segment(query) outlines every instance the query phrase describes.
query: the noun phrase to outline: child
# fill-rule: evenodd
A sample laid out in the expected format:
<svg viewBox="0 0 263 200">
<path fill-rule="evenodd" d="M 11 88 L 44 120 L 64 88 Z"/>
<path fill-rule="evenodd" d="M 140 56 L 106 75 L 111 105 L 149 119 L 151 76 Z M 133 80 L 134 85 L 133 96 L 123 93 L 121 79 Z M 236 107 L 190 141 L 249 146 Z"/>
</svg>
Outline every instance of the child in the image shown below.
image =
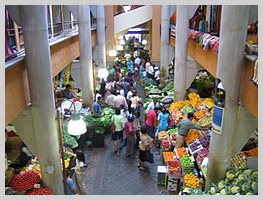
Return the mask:
<svg viewBox="0 0 263 200">
<path fill-rule="evenodd" d="M 128 117 L 128 121 L 125 124 L 125 132 L 127 140 L 126 151 L 126 157 L 132 156 L 132 158 L 136 158 L 135 153 L 135 132 L 132 122 L 133 122 L 135 118 L 134 115 L 130 114 Z"/>
<path fill-rule="evenodd" d="M 76 195 L 74 194 L 78 195 L 78 194 L 75 187 L 73 180 L 70 178 L 70 174 L 69 170 L 66 170 L 66 174 L 67 178 L 66 180 L 67 186 L 65 189 L 65 194 L 68 195 Z"/>
</svg>

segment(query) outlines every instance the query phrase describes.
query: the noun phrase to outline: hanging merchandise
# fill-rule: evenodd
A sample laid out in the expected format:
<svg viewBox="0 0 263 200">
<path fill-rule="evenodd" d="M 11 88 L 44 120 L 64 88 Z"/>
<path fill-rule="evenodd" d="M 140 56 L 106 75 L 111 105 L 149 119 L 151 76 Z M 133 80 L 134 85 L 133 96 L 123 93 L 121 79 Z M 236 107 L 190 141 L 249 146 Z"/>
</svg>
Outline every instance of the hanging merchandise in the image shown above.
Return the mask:
<svg viewBox="0 0 263 200">
<path fill-rule="evenodd" d="M 62 70 L 60 77 L 60 82 L 58 92 L 61 91 L 63 83 L 64 70 Z"/>
<path fill-rule="evenodd" d="M 69 83 L 70 73 L 70 65 L 68 65 L 66 71 L 67 71 L 66 74 L 66 81 L 65 85 L 67 85 Z"/>
</svg>

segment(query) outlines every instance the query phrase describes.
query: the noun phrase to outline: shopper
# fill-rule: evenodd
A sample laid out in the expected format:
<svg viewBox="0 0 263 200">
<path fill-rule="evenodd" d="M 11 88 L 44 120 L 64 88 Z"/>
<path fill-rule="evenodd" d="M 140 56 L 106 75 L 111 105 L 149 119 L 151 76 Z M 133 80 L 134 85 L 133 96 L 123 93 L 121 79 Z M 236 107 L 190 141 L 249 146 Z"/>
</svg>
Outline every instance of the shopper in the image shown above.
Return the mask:
<svg viewBox="0 0 263 200">
<path fill-rule="evenodd" d="M 143 82 L 143 81 L 145 70 L 143 66 L 143 64 L 141 64 L 140 67 L 140 84 L 143 88 L 144 87 Z"/>
<path fill-rule="evenodd" d="M 124 97 L 125 97 L 125 92 L 122 85 L 123 84 L 117 86 L 117 87 L 120 92 L 120 95 Z"/>
<path fill-rule="evenodd" d="M 66 174 L 67 178 L 66 179 L 67 187 L 65 189 L 65 194 L 68 195 L 78 195 L 78 193 L 77 193 L 75 185 L 71 177 L 70 178 L 70 174 L 69 170 L 66 170 Z"/>
<path fill-rule="evenodd" d="M 126 60 L 127 63 L 129 60 L 130 57 L 131 59 L 131 54 L 129 52 L 125 52 L 127 53 L 124 55 L 124 57 Z"/>
<path fill-rule="evenodd" d="M 139 149 L 140 147 L 139 157 L 139 161 L 138 168 L 142 171 L 146 171 L 146 169 L 144 165 L 146 152 L 147 148 L 151 147 L 153 143 L 153 139 L 147 134 L 148 130 L 148 127 L 145 125 L 144 124 L 141 128 L 140 139 L 141 141 L 140 142 Z"/>
<path fill-rule="evenodd" d="M 106 83 L 103 77 L 100 84 L 99 94 L 100 93 L 103 98 L 104 98 L 105 93 L 106 91 L 105 92 Z"/>
<path fill-rule="evenodd" d="M 157 119 L 159 123 L 158 130 L 158 132 L 163 131 L 167 131 L 168 129 L 168 120 L 170 116 L 169 112 L 163 107 L 161 111 L 158 115 L 158 118 Z"/>
<path fill-rule="evenodd" d="M 128 109 L 128 105 L 125 97 L 124 97 L 120 95 L 120 91 L 118 89 L 116 93 L 117 95 L 114 99 L 114 108 L 118 108 L 117 107 L 119 108 L 122 103 L 125 107 L 125 109 Z"/>
<path fill-rule="evenodd" d="M 65 91 L 64 89 L 62 93 L 61 94 L 62 99 L 63 97 L 67 99 L 76 98 L 76 96 L 71 92 L 71 88 L 70 84 L 67 84 L 66 87 Z"/>
<path fill-rule="evenodd" d="M 150 66 L 151 66 L 150 60 L 148 57 L 146 64 L 145 65 L 146 75 L 149 79 L 150 78 L 149 71 Z"/>
<path fill-rule="evenodd" d="M 160 83 L 160 71 L 158 67 L 154 67 L 154 72 L 155 70 L 154 75 L 155 82 L 159 85 Z"/>
<path fill-rule="evenodd" d="M 124 121 L 123 119 L 123 128 L 125 124 L 128 120 L 129 113 L 127 109 L 126 111 L 124 104 L 121 104 L 120 107 L 120 113 L 123 117 Z"/>
<path fill-rule="evenodd" d="M 150 65 L 149 68 L 149 72 L 148 70 L 149 76 L 149 78 L 154 79 L 154 69 L 155 65 Z"/>
<path fill-rule="evenodd" d="M 131 99 L 135 90 L 133 89 L 135 88 L 131 87 L 129 92 L 128 92 L 126 97 L 127 101 L 128 107 L 129 112 L 131 112 Z"/>
<path fill-rule="evenodd" d="M 135 118 L 135 116 L 131 114 L 129 114 L 128 119 L 128 120 L 125 124 L 125 132 L 127 140 L 126 151 L 126 157 L 132 156 L 132 158 L 136 158 L 135 153 L 135 131 L 133 126 L 133 122 Z"/>
<path fill-rule="evenodd" d="M 131 71 L 134 75 L 134 69 L 133 60 L 132 62 L 131 58 L 129 58 L 127 64 L 128 69 L 131 70 Z"/>
<path fill-rule="evenodd" d="M 115 131 L 116 132 L 112 133 L 112 138 L 114 142 L 114 153 L 116 153 L 118 152 L 117 145 L 117 141 L 119 138 L 119 150 L 120 152 L 122 148 L 121 145 L 123 137 L 123 122 L 124 120 L 122 115 L 120 115 L 120 109 L 121 108 L 117 107 L 116 106 L 115 111 L 116 114 L 112 116 L 111 120 L 111 124 L 114 124 L 115 126 Z"/>
<path fill-rule="evenodd" d="M 166 109 L 167 110 L 169 110 L 170 106 L 173 101 L 173 97 L 169 96 L 168 96 L 167 92 L 164 92 L 164 97 L 161 101 L 161 102 L 164 106 Z"/>
<path fill-rule="evenodd" d="M 134 122 L 133 120 L 133 125 L 136 135 L 136 140 L 135 147 L 138 148 L 139 148 L 140 134 L 140 130 L 141 128 L 139 119 L 140 115 L 139 112 L 140 114 L 140 110 L 138 109 L 132 109 L 132 113 L 135 117 Z"/>
<path fill-rule="evenodd" d="M 150 110 L 154 110 L 155 107 L 159 107 L 159 104 L 157 98 L 154 98 L 152 102 L 148 105 L 146 112 L 148 113 Z"/>
<path fill-rule="evenodd" d="M 71 168 L 71 170 L 74 169 L 75 173 L 75 178 L 76 182 L 77 190 L 81 195 L 87 195 L 87 194 L 84 183 L 83 182 L 83 170 L 85 162 L 85 157 L 82 151 L 77 149 L 75 154 L 70 152 L 65 151 L 64 153 L 68 154 L 68 155 L 76 157 L 75 163 L 75 167 Z"/>
<path fill-rule="evenodd" d="M 110 94 L 107 98 L 106 103 L 110 108 L 113 108 L 114 104 L 114 99 L 116 96 L 116 90 L 112 89 L 110 92 Z"/>
<path fill-rule="evenodd" d="M 134 78 L 133 73 L 129 70 L 127 77 L 127 81 L 130 85 L 131 87 L 135 87 L 135 82 Z"/>
<path fill-rule="evenodd" d="M 93 106 L 94 112 L 95 113 L 96 113 L 100 115 L 102 113 L 101 106 L 102 98 L 103 97 L 99 96 L 97 101 L 95 102 Z"/>
<path fill-rule="evenodd" d="M 197 30 L 198 32 L 199 28 L 199 22 L 201 21 L 202 17 L 202 10 L 199 10 L 198 13 L 199 14 L 195 16 L 193 20 L 194 20 L 193 25 L 193 29 Z"/>
<path fill-rule="evenodd" d="M 105 94 L 104 101 L 107 102 L 107 98 L 111 93 L 112 88 L 113 90 L 113 81 L 108 78 L 107 81 L 105 88 L 106 92 Z"/>
<path fill-rule="evenodd" d="M 137 94 L 137 93 L 138 92 L 134 91 L 132 96 L 130 100 L 131 102 L 131 108 L 138 108 L 139 109 L 141 102 L 141 100 Z"/>
<path fill-rule="evenodd" d="M 130 88 L 130 84 L 127 82 L 127 78 L 125 78 L 123 84 L 122 82 L 122 86 L 125 92 L 125 98 Z"/>
<path fill-rule="evenodd" d="M 159 109 L 158 107 L 155 107 L 154 110 L 151 110 L 148 112 L 145 124 L 147 125 L 148 129 L 149 136 L 152 138 L 154 138 L 154 126 L 156 125 L 157 117 Z"/>
<path fill-rule="evenodd" d="M 207 128 L 201 128 L 192 122 L 192 119 L 196 118 L 192 112 L 189 112 L 186 119 L 182 119 L 177 125 L 178 129 L 178 133 L 176 137 L 176 148 L 182 148 L 180 147 L 184 146 L 185 137 L 186 137 L 190 129 L 205 130 L 207 130 Z"/>
</svg>

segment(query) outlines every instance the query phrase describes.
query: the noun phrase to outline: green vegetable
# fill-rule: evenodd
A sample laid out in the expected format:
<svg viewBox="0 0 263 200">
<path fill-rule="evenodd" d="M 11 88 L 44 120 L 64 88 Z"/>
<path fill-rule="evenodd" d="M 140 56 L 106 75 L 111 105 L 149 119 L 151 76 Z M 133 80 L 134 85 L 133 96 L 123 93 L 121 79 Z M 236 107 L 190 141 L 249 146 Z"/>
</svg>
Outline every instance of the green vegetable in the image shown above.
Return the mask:
<svg viewBox="0 0 263 200">
<path fill-rule="evenodd" d="M 251 192 L 248 192 L 244 195 L 255 195 L 255 194 Z"/>
<path fill-rule="evenodd" d="M 258 179 L 258 173 L 259 172 L 255 171 L 251 174 L 252 179 L 255 181 L 259 180 Z"/>
<path fill-rule="evenodd" d="M 232 181 L 229 182 L 233 185 L 238 185 L 238 181 L 235 177 Z"/>
<path fill-rule="evenodd" d="M 174 86 L 174 82 L 172 81 L 173 82 L 169 82 L 162 90 L 163 93 L 168 91 L 173 90 Z"/>
<path fill-rule="evenodd" d="M 213 183 L 212 182 L 208 191 L 208 195 L 209 194 L 215 195 L 218 191 L 218 189 L 217 185 L 216 185 Z"/>
<path fill-rule="evenodd" d="M 253 192 L 256 194 L 258 193 L 258 183 L 256 182 L 252 182 L 251 187 Z"/>
<path fill-rule="evenodd" d="M 220 191 L 220 195 L 227 195 L 226 190 L 225 188 Z"/>
<path fill-rule="evenodd" d="M 250 183 L 247 182 L 242 185 L 242 189 L 240 189 L 244 192 L 246 192 L 250 190 Z"/>
<path fill-rule="evenodd" d="M 250 176 L 253 171 L 251 169 L 247 169 L 242 172 L 245 173 L 245 174 Z"/>
<path fill-rule="evenodd" d="M 248 176 L 245 174 L 240 174 L 238 177 L 238 181 L 240 182 L 244 182 L 248 181 Z"/>
<path fill-rule="evenodd" d="M 220 190 L 224 188 L 226 184 L 224 180 L 221 180 L 217 185 Z"/>
<path fill-rule="evenodd" d="M 226 177 L 229 179 L 231 179 L 235 178 L 235 173 L 234 173 L 231 171 L 227 171 L 226 173 Z"/>
<path fill-rule="evenodd" d="M 231 186 L 230 189 L 231 194 L 236 194 L 240 192 L 240 187 L 238 186 Z"/>
</svg>

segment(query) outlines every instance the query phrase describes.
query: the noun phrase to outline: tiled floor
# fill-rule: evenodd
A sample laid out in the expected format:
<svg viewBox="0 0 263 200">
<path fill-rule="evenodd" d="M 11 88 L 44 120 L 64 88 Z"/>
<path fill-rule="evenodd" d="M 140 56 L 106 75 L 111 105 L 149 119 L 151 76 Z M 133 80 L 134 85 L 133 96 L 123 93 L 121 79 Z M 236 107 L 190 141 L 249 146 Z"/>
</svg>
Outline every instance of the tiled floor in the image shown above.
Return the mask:
<svg viewBox="0 0 263 200">
<path fill-rule="evenodd" d="M 126 148 L 124 147 L 120 153 L 120 155 L 113 154 L 113 142 L 110 137 L 110 135 L 106 135 L 104 148 L 87 148 L 85 155 L 86 159 L 87 167 L 84 172 L 84 181 L 87 191 L 88 195 L 167 195 L 168 193 L 166 187 L 157 185 L 157 166 L 163 164 L 160 157 L 159 150 L 155 146 L 151 150 L 154 155 L 155 163 L 153 164 L 145 163 L 145 165 L 149 167 L 149 171 L 146 172 L 138 170 L 137 165 L 140 159 L 126 158 L 125 155 Z M 143 88 L 139 84 L 138 77 L 136 77 L 137 84 L 136 89 L 140 98 L 145 98 L 145 93 Z M 140 120 L 141 124 L 145 123 L 145 117 L 143 113 L 143 108 L 141 108 L 141 115 Z M 136 152 L 138 157 L 139 150 L 137 148 Z"/>
</svg>

